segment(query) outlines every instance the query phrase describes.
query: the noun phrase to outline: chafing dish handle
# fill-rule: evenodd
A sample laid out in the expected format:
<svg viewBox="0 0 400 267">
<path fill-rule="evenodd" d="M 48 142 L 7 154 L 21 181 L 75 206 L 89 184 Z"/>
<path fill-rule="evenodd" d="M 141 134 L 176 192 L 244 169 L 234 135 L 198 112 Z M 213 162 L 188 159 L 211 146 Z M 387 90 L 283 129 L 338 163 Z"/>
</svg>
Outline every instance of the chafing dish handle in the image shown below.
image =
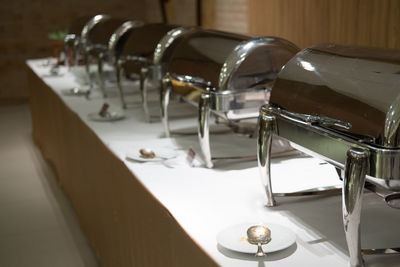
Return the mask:
<svg viewBox="0 0 400 267">
<path fill-rule="evenodd" d="M 272 112 L 277 113 L 286 118 L 293 120 L 293 119 L 309 124 L 313 125 L 330 126 L 334 126 L 346 129 L 347 130 L 351 129 L 352 125 L 348 122 L 346 122 L 323 115 L 313 115 L 293 112 L 273 107 L 270 106 L 269 109 L 274 111 Z"/>
</svg>

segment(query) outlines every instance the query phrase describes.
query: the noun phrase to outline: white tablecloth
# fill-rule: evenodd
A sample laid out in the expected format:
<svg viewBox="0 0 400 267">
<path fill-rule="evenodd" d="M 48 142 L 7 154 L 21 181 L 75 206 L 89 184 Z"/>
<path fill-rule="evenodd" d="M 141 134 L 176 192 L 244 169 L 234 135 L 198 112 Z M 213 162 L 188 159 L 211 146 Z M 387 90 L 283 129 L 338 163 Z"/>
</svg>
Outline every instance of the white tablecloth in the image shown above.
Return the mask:
<svg viewBox="0 0 400 267">
<path fill-rule="evenodd" d="M 128 109 L 124 111 L 126 119 L 114 122 L 96 122 L 88 120 L 87 115 L 91 112 L 98 112 L 104 102 L 97 88 L 88 101 L 83 97 L 65 96 L 60 93 L 62 89 L 71 88 L 78 85 L 75 78 L 65 68 L 61 68 L 61 76 L 43 78 L 46 84 L 54 90 L 70 109 L 78 114 L 82 121 L 88 125 L 93 131 L 126 165 L 139 180 L 170 213 L 195 242 L 201 246 L 220 266 L 348 266 L 348 256 L 343 229 L 341 207 L 341 196 L 289 198 L 277 198 L 278 206 L 271 208 L 265 207 L 266 201 L 256 162 L 219 162 L 213 170 L 202 167 L 190 167 L 185 161 L 186 151 L 191 147 L 199 154 L 199 147 L 197 136 L 163 138 L 163 127 L 158 118 L 151 123 L 146 123 L 140 104 L 140 96 L 137 82 L 128 91 Z M 282 251 L 273 253 L 262 259 L 258 259 L 251 255 L 230 251 L 217 244 L 216 237 L 217 233 L 228 226 L 243 222 L 270 222 L 283 225 L 291 229 L 297 235 L 296 244 Z M 272 166 L 272 181 L 274 192 L 287 192 L 340 183 L 335 170 L 330 166 L 316 159 L 304 158 L 274 159 Z M 390 208 L 380 199 L 371 193 L 365 193 L 362 216 L 362 245 L 368 247 L 400 246 L 398 224 L 400 217 L 400 211 Z M 256 153 L 256 140 L 230 133 L 223 135 L 211 135 L 212 151 L 215 156 L 247 155 Z M 126 159 L 126 154 L 141 147 L 156 148 L 160 147 L 176 150 L 179 158 L 170 161 L 169 167 L 159 163 L 138 163 Z M 187 104 L 174 101 L 170 106 L 170 123 L 173 130 L 196 130 L 197 110 Z M 365 261 L 372 266 L 400 266 L 400 257 L 388 256 L 383 257 L 367 256 Z M 26 62 L 38 76 L 48 75 L 50 68 L 41 66 L 41 60 L 30 60 Z M 121 111 L 118 95 L 115 88 L 110 90 L 110 96 L 106 101 L 112 109 Z M 159 114 L 158 95 L 154 92 L 151 97 L 151 113 L 155 116 Z M 223 126 L 211 126 L 218 129 Z"/>
</svg>

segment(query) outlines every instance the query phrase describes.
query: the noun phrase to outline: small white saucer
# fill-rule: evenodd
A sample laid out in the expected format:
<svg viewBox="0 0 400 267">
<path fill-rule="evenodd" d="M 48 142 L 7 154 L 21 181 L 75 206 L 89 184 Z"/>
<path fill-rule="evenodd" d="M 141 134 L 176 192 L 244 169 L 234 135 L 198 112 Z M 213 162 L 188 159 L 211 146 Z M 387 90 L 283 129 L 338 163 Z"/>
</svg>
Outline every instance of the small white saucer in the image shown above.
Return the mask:
<svg viewBox="0 0 400 267">
<path fill-rule="evenodd" d="M 117 112 L 111 112 L 113 111 L 109 112 L 108 112 L 106 116 L 100 116 L 98 112 L 89 113 L 88 116 L 89 119 L 93 121 L 107 122 L 120 120 L 126 117 L 125 116 L 125 115 L 121 113 Z"/>
<path fill-rule="evenodd" d="M 68 88 L 70 89 L 65 89 L 61 90 L 61 93 L 66 96 L 82 96 L 86 95 L 89 90 L 88 89 L 74 88 Z"/>
<path fill-rule="evenodd" d="M 247 240 L 247 229 L 252 226 L 257 225 L 263 225 L 267 227 L 271 230 L 271 241 L 267 244 L 262 246 L 264 252 L 269 253 L 279 251 L 287 248 L 294 244 L 296 240 L 296 236 L 294 232 L 287 228 L 278 224 L 272 223 L 242 223 L 227 227 L 218 233 L 216 238 L 218 243 L 222 246 L 228 249 L 239 252 L 255 254 L 257 251 L 257 246 L 250 244 Z"/>
<path fill-rule="evenodd" d="M 135 150 L 128 151 L 126 154 L 126 158 L 129 160 L 132 160 L 140 162 L 159 162 L 159 161 L 171 159 L 177 157 L 177 152 L 173 150 L 164 148 L 161 148 L 157 149 L 152 149 L 157 157 L 153 158 L 146 158 L 142 157 L 139 151 L 139 149 Z"/>
</svg>

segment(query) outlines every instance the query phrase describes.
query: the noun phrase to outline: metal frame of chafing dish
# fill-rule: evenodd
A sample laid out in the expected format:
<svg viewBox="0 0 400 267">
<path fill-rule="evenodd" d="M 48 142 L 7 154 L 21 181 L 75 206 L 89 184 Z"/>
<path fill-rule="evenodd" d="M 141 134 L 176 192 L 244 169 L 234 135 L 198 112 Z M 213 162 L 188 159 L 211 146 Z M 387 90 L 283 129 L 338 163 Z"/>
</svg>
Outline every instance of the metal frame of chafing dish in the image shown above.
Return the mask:
<svg viewBox="0 0 400 267">
<path fill-rule="evenodd" d="M 137 63 L 142 65 L 139 73 L 140 79 L 140 86 L 141 98 L 143 109 L 145 113 L 146 121 L 150 122 L 150 117 L 148 109 L 147 94 L 147 90 L 146 81 L 150 81 L 152 84 L 156 84 L 160 87 L 163 72 L 162 67 L 160 62 L 162 55 L 160 52 L 162 53 L 168 48 L 172 41 L 176 39 L 181 33 L 192 27 L 177 27 L 179 28 L 173 29 L 166 34 L 158 44 L 154 54 L 153 60 L 149 60 L 148 58 L 139 56 L 130 55 L 126 55 L 118 57 L 115 62 L 117 74 L 117 84 L 119 89 L 122 105 L 125 110 L 127 107 L 123 91 L 121 80 L 121 76 L 124 64 L 128 62 L 132 62 Z M 126 29 L 125 33 L 121 33 L 124 35 L 128 32 L 137 27 L 145 25 L 143 24 Z M 168 40 L 162 41 L 168 37 L 170 38 L 169 42 Z M 172 37 L 171 36 L 172 33 L 174 33 Z M 110 45 L 111 48 L 111 42 Z"/>
<path fill-rule="evenodd" d="M 210 136 L 209 121 L 211 113 L 229 122 L 247 119 L 257 118 L 259 114 L 259 107 L 267 102 L 270 88 L 256 89 L 247 88 L 243 90 L 232 91 L 228 90 L 228 86 L 229 82 L 242 62 L 256 49 L 263 46 L 267 46 L 273 42 L 280 42 L 288 47 L 290 47 L 297 52 L 298 48 L 291 43 L 283 39 L 272 37 L 261 37 L 242 42 L 235 47 L 226 60 L 221 71 L 218 87 L 219 91 L 212 88 L 210 82 L 198 77 L 169 74 L 165 75 L 163 79 L 161 97 L 162 120 L 166 136 L 169 137 L 170 133 L 167 113 L 168 109 L 169 96 L 174 82 L 183 83 L 196 88 L 202 92 L 199 103 L 194 102 L 184 98 L 183 99 L 193 105 L 198 107 L 198 137 L 204 161 L 207 168 L 213 168 L 213 160 L 234 159 L 256 159 L 256 155 L 228 157 L 212 157 L 210 143 Z M 258 100 L 249 105 L 244 97 L 250 95 Z M 277 74 L 280 70 L 273 70 Z"/>
<path fill-rule="evenodd" d="M 85 27 L 82 32 L 81 39 L 83 39 L 85 66 L 86 71 L 89 78 L 89 89 L 86 96 L 89 96 L 93 87 L 93 82 L 90 76 L 90 63 L 89 58 L 92 51 L 98 50 L 100 51 L 96 59 L 97 61 L 98 74 L 100 83 L 100 88 L 105 99 L 107 96 L 105 89 L 103 66 L 105 60 L 109 55 L 110 51 L 109 46 L 114 37 L 114 33 L 120 29 L 127 21 L 123 22 L 120 27 L 119 26 L 111 36 L 109 40 L 109 45 L 105 46 L 96 44 L 90 44 L 88 37 L 90 33 L 98 24 L 106 21 L 111 19 L 111 17 L 107 15 L 98 15 L 102 17 L 100 17 L 97 22 L 93 23 L 95 25 L 88 25 L 88 30 L 86 34 L 84 34 Z M 143 23 L 139 21 L 132 22 L 132 23 L 139 26 L 143 24 Z M 119 40 L 117 38 L 117 43 Z"/>
<path fill-rule="evenodd" d="M 194 77 L 187 75 L 179 75 L 172 73 L 167 71 L 163 71 L 162 82 L 161 80 L 160 97 L 161 119 L 163 125 L 166 138 L 171 136 L 171 132 L 169 127 L 168 110 L 169 101 L 174 82 L 183 84 L 192 87 L 194 87 L 196 91 L 206 93 L 210 91 L 211 87 L 211 82 L 204 79 L 200 77 Z M 189 35 L 195 32 L 199 28 L 191 27 L 177 35 L 171 34 L 174 38 L 168 43 L 175 44 L 177 39 L 185 34 Z M 161 62 L 162 58 L 164 61 L 164 53 L 169 50 L 164 48 L 164 51 L 158 52 L 158 56 Z M 194 106 L 198 106 L 198 104 L 186 98 L 181 97 L 182 100 Z M 161 66 L 161 70 L 165 70 L 169 66 Z M 166 36 L 166 40 L 168 40 L 168 36 Z M 197 134 L 195 133 L 188 133 L 191 134 Z M 177 134 L 175 131 L 173 134 Z"/>
<path fill-rule="evenodd" d="M 148 106 L 148 97 L 147 99 L 148 91 L 148 82 L 154 87 L 158 87 L 161 93 L 162 91 L 162 80 L 166 72 L 166 67 L 163 63 L 163 59 L 165 55 L 166 50 L 169 49 L 172 44 L 176 44 L 177 39 L 183 35 L 187 33 L 196 29 L 196 27 L 188 26 L 184 26 L 182 27 L 178 27 L 169 31 L 160 41 L 157 46 L 154 52 L 153 61 L 146 66 L 142 67 L 140 73 L 140 89 L 142 100 L 142 106 L 145 114 L 145 118 L 147 122 L 151 122 L 151 118 Z M 163 112 L 162 106 L 160 111 Z"/>
<path fill-rule="evenodd" d="M 75 34 L 67 34 L 64 39 L 64 49 L 66 66 L 67 66 L 69 70 L 72 66 L 70 64 L 70 60 L 68 51 L 72 46 L 72 50 L 74 61 L 74 65 L 77 65 L 77 62 L 75 61 L 77 57 L 77 53 L 76 48 L 79 42 L 80 37 Z"/>
<path fill-rule="evenodd" d="M 400 192 L 400 172 L 398 168 L 400 161 L 400 149 L 390 149 L 373 146 L 350 138 L 324 127 L 325 126 L 335 125 L 346 128 L 350 126 L 344 122 L 329 118 L 311 115 L 294 113 L 271 105 L 265 105 L 261 107 L 258 126 L 258 146 L 257 151 L 259 168 L 267 196 L 267 206 L 275 206 L 274 195 L 272 191 L 270 166 L 271 162 L 271 147 L 273 135 L 287 139 L 293 147 L 310 155 L 321 158 L 339 169 L 344 170 L 343 175 L 342 199 L 343 207 L 343 219 L 345 234 L 350 256 L 350 265 L 354 267 L 363 266 L 362 252 L 369 254 L 381 253 L 388 254 L 398 253 L 400 248 L 361 250 L 360 221 L 363 193 L 366 181 L 384 188 Z M 309 195 L 305 191 L 303 195 Z"/>
<path fill-rule="evenodd" d="M 74 60 L 74 65 L 77 65 L 78 63 L 76 59 L 77 59 L 77 51 L 80 40 L 80 35 L 75 32 L 68 32 L 63 41 L 63 48 L 65 55 L 65 64 L 68 68 L 69 70 L 72 66 L 70 64 L 70 58 L 69 49 L 71 49 Z M 89 17 L 82 17 L 77 19 L 78 20 L 82 20 L 82 21 L 87 19 L 87 21 L 81 25 L 82 29 L 79 29 L 73 28 L 73 30 L 81 32 L 83 28 L 91 18 Z M 74 23 L 76 22 L 75 20 Z"/>
<path fill-rule="evenodd" d="M 104 14 L 100 14 L 95 16 L 83 27 L 79 43 L 79 47 L 83 52 L 85 68 L 87 74 L 89 78 L 89 94 L 92 87 L 92 82 L 90 78 L 89 60 L 88 55 L 89 57 L 89 52 L 91 48 L 89 42 L 89 36 L 91 31 L 99 24 L 111 18 L 111 16 Z"/>
<path fill-rule="evenodd" d="M 90 51 L 89 36 L 90 32 L 100 23 L 112 18 L 108 15 L 100 14 L 93 17 L 86 23 L 81 32 L 80 36 L 76 36 L 75 34 L 69 35 L 66 36 L 64 42 L 64 49 L 67 49 L 67 46 L 73 43 L 74 49 L 73 48 L 74 53 L 74 57 L 75 66 L 77 65 L 78 61 L 79 54 L 82 53 L 85 67 L 85 71 L 88 77 L 89 81 L 89 88 L 87 89 L 76 88 L 69 90 L 68 94 L 89 96 L 93 85 L 91 80 L 90 73 L 88 56 Z"/>
<path fill-rule="evenodd" d="M 198 132 L 199 139 L 204 159 L 208 168 L 213 168 L 213 159 L 225 159 L 223 158 L 212 158 L 209 138 L 209 118 L 211 112 L 229 121 L 247 119 L 257 118 L 259 114 L 259 107 L 268 102 L 270 88 L 258 89 L 248 89 L 232 91 L 229 90 L 229 83 L 235 75 L 235 71 L 239 68 L 242 62 L 254 51 L 260 47 L 271 45 L 275 43 L 280 43 L 288 49 L 293 49 L 293 56 L 300 50 L 293 44 L 284 39 L 273 37 L 260 37 L 262 38 L 253 39 L 238 45 L 235 49 L 229 56 L 225 62 L 220 75 L 218 91 L 211 90 L 206 94 L 202 94 L 201 99 L 199 103 Z M 249 104 L 245 97 L 250 95 L 257 100 Z M 277 75 L 280 69 L 272 69 L 271 73 Z M 249 159 L 249 156 L 244 157 Z"/>
<path fill-rule="evenodd" d="M 123 90 L 121 82 L 122 68 L 123 63 L 126 62 L 127 58 L 121 58 L 122 49 L 122 45 L 120 44 L 126 36 L 128 36 L 133 29 L 144 25 L 144 23 L 140 21 L 127 21 L 121 25 L 112 35 L 110 39 L 108 48 L 109 50 L 110 62 L 114 65 L 116 73 L 116 77 L 117 85 L 119 91 L 121 102 L 123 109 L 126 109 L 127 106 L 124 97 Z M 99 68 L 100 85 L 104 88 L 104 77 L 102 71 L 103 67 Z M 98 64 L 103 64 L 102 60 Z"/>
</svg>

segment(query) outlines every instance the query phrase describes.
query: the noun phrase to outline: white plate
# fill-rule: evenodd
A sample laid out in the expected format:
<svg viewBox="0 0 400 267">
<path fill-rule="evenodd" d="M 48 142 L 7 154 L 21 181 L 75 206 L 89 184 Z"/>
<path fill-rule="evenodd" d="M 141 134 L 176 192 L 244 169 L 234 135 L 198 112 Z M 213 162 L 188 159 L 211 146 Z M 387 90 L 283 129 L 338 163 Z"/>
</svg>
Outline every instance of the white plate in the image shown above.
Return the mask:
<svg viewBox="0 0 400 267">
<path fill-rule="evenodd" d="M 218 233 L 217 238 L 217 242 L 222 246 L 228 249 L 244 253 L 251 253 L 253 254 L 257 252 L 257 246 L 252 244 L 248 243 L 247 238 L 247 229 L 252 226 L 257 225 L 263 225 L 267 227 L 271 230 L 271 241 L 267 244 L 262 246 L 264 252 L 269 253 L 274 252 L 285 249 L 289 247 L 296 242 L 296 236 L 294 232 L 287 228 L 278 224 L 270 223 L 240 223 L 242 224 L 233 225 L 224 229 Z"/>
<path fill-rule="evenodd" d="M 55 78 L 64 76 L 65 75 L 61 73 L 57 73 L 53 74 L 49 73 L 50 74 L 44 74 L 40 76 L 43 78 Z"/>
<path fill-rule="evenodd" d="M 98 112 L 89 113 L 88 116 L 89 119 L 95 121 L 107 122 L 111 121 L 115 121 L 123 119 L 125 116 L 124 114 L 116 112 L 112 112 L 112 111 L 108 113 L 107 116 L 101 117 Z"/>
<path fill-rule="evenodd" d="M 177 152 L 173 150 L 164 148 L 161 148 L 157 149 L 152 149 L 157 156 L 158 157 L 152 158 L 143 158 L 140 153 L 139 150 L 140 149 L 129 151 L 126 153 L 126 157 L 128 160 L 132 160 L 142 162 L 159 162 L 159 161 L 171 159 L 177 157 Z"/>
<path fill-rule="evenodd" d="M 73 88 L 68 88 L 70 89 L 65 89 L 61 90 L 61 93 L 66 96 L 83 96 L 87 94 L 88 90 L 89 89 Z"/>
</svg>

